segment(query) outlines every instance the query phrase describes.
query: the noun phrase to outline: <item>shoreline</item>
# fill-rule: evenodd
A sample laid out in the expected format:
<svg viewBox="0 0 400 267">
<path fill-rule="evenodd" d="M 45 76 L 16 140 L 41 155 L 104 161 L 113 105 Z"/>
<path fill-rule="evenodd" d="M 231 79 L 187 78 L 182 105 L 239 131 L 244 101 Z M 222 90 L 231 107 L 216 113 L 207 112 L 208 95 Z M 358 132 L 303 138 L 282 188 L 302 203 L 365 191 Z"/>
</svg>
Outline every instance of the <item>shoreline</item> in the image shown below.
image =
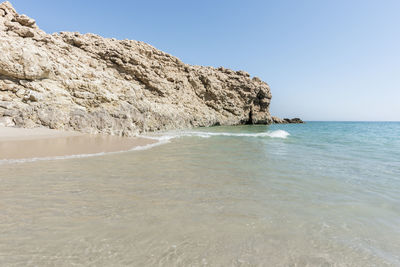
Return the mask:
<svg viewBox="0 0 400 267">
<path fill-rule="evenodd" d="M 64 157 L 82 155 L 89 155 L 114 152 L 119 152 L 128 151 L 138 147 L 151 145 L 157 143 L 157 140 L 140 137 L 124 137 L 100 135 L 88 134 L 48 129 L 46 128 L 35 128 L 31 129 L 8 127 L 0 127 L 0 160 L 16 160 Z"/>
</svg>

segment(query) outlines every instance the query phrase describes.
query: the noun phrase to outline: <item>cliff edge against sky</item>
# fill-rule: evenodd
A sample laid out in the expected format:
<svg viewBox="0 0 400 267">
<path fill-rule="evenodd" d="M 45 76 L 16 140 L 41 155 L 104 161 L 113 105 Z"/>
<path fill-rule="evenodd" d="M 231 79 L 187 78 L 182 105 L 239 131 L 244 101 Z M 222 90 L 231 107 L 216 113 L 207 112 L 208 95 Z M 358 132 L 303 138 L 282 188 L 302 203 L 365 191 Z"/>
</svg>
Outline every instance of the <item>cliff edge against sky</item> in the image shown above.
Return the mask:
<svg viewBox="0 0 400 267">
<path fill-rule="evenodd" d="M 252 78 L 245 71 L 235 71 L 227 69 L 188 65 L 178 59 L 147 44 L 139 41 L 109 39 L 93 34 L 83 34 L 67 32 L 48 34 L 38 28 L 34 20 L 24 15 L 19 15 L 9 2 L 2 2 L 0 9 L 0 126 L 32 127 L 43 126 L 56 129 L 75 130 L 90 133 L 103 133 L 129 136 L 148 131 L 176 129 L 216 125 L 234 125 L 247 123 L 264 124 L 272 122 L 269 108 L 271 93 L 268 84 L 256 77 Z"/>
</svg>

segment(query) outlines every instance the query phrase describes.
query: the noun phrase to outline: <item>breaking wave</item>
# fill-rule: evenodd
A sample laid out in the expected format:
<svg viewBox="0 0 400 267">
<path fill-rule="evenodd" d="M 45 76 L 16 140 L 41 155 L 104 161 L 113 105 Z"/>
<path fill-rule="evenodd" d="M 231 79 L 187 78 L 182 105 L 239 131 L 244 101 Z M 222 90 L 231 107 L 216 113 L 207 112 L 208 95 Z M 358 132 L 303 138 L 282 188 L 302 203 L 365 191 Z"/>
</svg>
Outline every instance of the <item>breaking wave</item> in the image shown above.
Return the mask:
<svg viewBox="0 0 400 267">
<path fill-rule="evenodd" d="M 183 137 L 193 137 L 208 138 L 221 136 L 234 137 L 244 137 L 261 138 L 265 137 L 274 138 L 279 138 L 286 139 L 290 134 L 283 130 L 276 130 L 272 131 L 257 133 L 243 133 L 213 132 L 188 131 L 176 132 L 168 132 L 162 135 L 158 136 L 141 136 L 141 137 L 150 139 L 157 140 L 157 142 L 141 146 L 136 146 L 130 149 L 126 150 L 111 152 L 104 152 L 88 154 L 79 154 L 62 156 L 44 157 L 35 158 L 17 159 L 8 159 L 0 160 L 0 165 L 4 164 L 17 163 L 22 163 L 39 161 L 48 160 L 54 160 L 84 158 L 97 156 L 101 156 L 110 154 L 114 154 L 132 151 L 138 151 L 147 150 L 160 145 L 166 144 L 171 142 L 171 140 Z"/>
<path fill-rule="evenodd" d="M 235 137 L 252 137 L 259 138 L 266 137 L 275 138 L 279 138 L 286 139 L 290 134 L 283 130 L 276 130 L 272 131 L 257 133 L 239 133 L 217 132 L 204 132 L 188 131 L 173 133 L 168 133 L 164 135 L 158 137 L 152 136 L 142 136 L 144 137 L 158 140 L 161 142 L 167 142 L 172 139 L 184 137 L 196 137 L 207 138 L 220 136 Z"/>
</svg>

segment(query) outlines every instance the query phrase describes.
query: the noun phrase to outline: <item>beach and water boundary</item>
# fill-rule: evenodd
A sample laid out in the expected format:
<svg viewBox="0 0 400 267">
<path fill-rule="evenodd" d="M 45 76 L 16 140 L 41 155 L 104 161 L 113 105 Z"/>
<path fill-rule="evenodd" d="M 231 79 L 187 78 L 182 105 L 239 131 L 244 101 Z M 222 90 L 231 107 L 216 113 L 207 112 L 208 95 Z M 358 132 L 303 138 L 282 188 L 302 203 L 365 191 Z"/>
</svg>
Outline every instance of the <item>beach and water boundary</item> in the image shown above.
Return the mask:
<svg viewBox="0 0 400 267">
<path fill-rule="evenodd" d="M 253 133 L 206 132 L 208 131 L 173 131 L 155 134 L 146 135 L 135 137 L 122 137 L 97 134 L 85 134 L 73 131 L 63 131 L 44 128 L 34 128 L 30 129 L 9 127 L 0 127 L 0 164 L 35 161 L 40 160 L 50 160 L 74 158 L 79 158 L 105 155 L 111 153 L 121 153 L 130 151 L 150 149 L 155 146 L 165 144 L 176 138 L 187 137 L 195 137 L 208 138 L 218 136 L 249 137 L 256 137 L 285 138 L 290 134 L 285 131 L 280 130 L 251 134 Z"/>
<path fill-rule="evenodd" d="M 350 123 L 310 122 L 304 125 L 245 126 L 205 128 L 153 136 L 158 144 L 163 138 L 165 143 L 149 149 L 110 154 L 94 157 L 39 161 L 0 165 L 1 219 L 0 261 L 7 265 L 29 262 L 35 265 L 63 265 L 72 264 L 91 265 L 265 265 L 286 266 L 290 265 L 385 266 L 398 266 L 400 205 L 399 134 L 400 123 Z M 285 138 L 272 138 L 265 133 L 288 133 Z"/>
</svg>

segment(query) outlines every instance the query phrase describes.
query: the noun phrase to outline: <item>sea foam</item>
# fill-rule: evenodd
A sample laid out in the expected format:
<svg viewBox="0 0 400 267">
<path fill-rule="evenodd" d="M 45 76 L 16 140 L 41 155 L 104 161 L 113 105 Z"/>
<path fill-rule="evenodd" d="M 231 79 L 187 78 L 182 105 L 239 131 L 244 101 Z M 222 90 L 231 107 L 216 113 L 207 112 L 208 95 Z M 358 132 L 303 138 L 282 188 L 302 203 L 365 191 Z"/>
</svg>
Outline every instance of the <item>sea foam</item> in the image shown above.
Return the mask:
<svg viewBox="0 0 400 267">
<path fill-rule="evenodd" d="M 157 146 L 163 145 L 171 142 L 171 140 L 184 137 L 194 137 L 207 138 L 224 136 L 229 137 L 238 137 L 261 138 L 265 137 L 274 138 L 279 138 L 286 139 L 290 134 L 283 130 L 276 130 L 274 131 L 263 132 L 257 133 L 240 133 L 218 132 L 187 131 L 175 132 L 168 132 L 162 135 L 156 136 L 153 135 L 151 136 L 142 135 L 141 137 L 150 139 L 157 140 L 157 142 L 141 146 L 136 146 L 131 149 L 112 152 L 104 152 L 89 154 L 79 154 L 62 156 L 46 157 L 32 158 L 20 159 L 0 160 L 0 165 L 4 164 L 17 163 L 22 163 L 39 161 L 48 160 L 59 160 L 66 159 L 83 158 L 90 157 L 101 156 L 109 154 L 114 154 L 132 151 L 138 151 L 147 150 Z"/>
<path fill-rule="evenodd" d="M 257 133 L 240 133 L 218 132 L 210 132 L 194 131 L 172 132 L 167 133 L 161 136 L 142 136 L 148 138 L 159 140 L 161 142 L 168 142 L 172 139 L 184 137 L 195 137 L 206 138 L 222 136 L 231 137 L 250 137 L 259 138 L 266 137 L 275 138 L 279 138 L 286 139 L 290 134 L 283 130 L 276 130 L 274 131 L 263 132 Z"/>
</svg>

